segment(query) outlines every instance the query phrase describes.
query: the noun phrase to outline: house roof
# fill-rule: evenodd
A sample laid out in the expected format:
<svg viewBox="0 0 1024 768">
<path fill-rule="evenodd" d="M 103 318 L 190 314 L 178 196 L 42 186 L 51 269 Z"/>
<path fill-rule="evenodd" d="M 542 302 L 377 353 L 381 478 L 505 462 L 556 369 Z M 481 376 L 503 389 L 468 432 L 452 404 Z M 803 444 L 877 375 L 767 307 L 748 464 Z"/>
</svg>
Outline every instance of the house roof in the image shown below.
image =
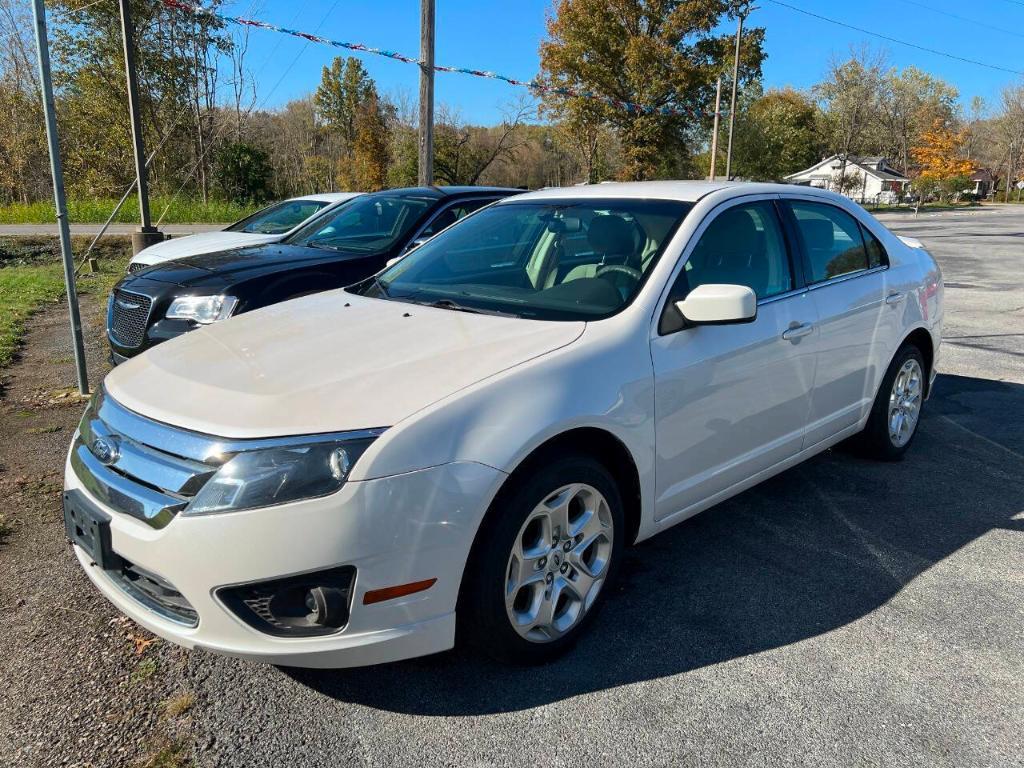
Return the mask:
<svg viewBox="0 0 1024 768">
<path fill-rule="evenodd" d="M 847 158 L 847 164 L 854 166 L 867 174 L 884 181 L 892 181 L 909 182 L 908 178 L 892 169 L 885 167 L 880 168 L 877 166 L 887 166 L 886 158 L 878 157 L 865 157 L 850 155 Z M 835 154 L 806 169 L 788 175 L 783 178 L 789 180 L 812 172 L 836 162 L 841 162 L 841 155 Z"/>
</svg>

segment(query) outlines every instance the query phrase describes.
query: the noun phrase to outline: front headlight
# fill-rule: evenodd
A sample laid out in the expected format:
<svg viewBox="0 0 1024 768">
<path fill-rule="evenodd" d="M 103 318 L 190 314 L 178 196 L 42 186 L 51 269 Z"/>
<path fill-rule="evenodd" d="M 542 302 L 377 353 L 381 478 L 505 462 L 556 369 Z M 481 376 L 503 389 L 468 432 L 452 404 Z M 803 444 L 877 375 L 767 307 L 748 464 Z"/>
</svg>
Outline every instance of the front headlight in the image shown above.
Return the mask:
<svg viewBox="0 0 1024 768">
<path fill-rule="evenodd" d="M 260 449 L 238 453 L 223 464 L 201 489 L 182 512 L 186 515 L 197 515 L 262 507 L 329 495 L 342 487 L 355 463 L 375 438 L 332 441 Z"/>
<path fill-rule="evenodd" d="M 224 295 L 215 295 L 213 296 L 184 296 L 174 299 L 166 313 L 166 318 L 191 320 L 201 324 L 208 324 L 229 318 L 236 307 L 238 301 L 236 297 Z"/>
</svg>

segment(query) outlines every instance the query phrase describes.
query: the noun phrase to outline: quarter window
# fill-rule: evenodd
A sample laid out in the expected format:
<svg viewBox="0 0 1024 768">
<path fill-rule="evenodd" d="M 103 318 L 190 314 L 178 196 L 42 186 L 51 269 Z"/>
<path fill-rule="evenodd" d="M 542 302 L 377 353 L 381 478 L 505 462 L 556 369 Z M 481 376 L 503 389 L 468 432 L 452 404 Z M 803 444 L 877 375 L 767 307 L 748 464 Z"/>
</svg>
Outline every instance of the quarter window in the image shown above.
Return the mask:
<svg viewBox="0 0 1024 768">
<path fill-rule="evenodd" d="M 786 246 L 774 206 L 771 202 L 764 201 L 730 207 L 716 216 L 701 237 L 691 254 L 672 291 L 672 301 L 678 301 L 685 297 L 688 292 L 699 285 L 719 283 L 743 285 L 751 288 L 759 299 L 770 297 L 793 289 L 793 279 Z"/>
<path fill-rule="evenodd" d="M 808 260 L 808 282 L 817 283 L 868 269 L 869 261 L 859 225 L 853 217 L 834 206 L 800 201 L 790 201 L 789 204 L 796 220 L 797 227 L 803 240 Z"/>
<path fill-rule="evenodd" d="M 863 235 L 868 257 L 869 267 L 874 268 L 888 265 L 888 258 L 883 247 L 878 239 L 868 230 L 861 225 L 862 236 Z"/>
</svg>

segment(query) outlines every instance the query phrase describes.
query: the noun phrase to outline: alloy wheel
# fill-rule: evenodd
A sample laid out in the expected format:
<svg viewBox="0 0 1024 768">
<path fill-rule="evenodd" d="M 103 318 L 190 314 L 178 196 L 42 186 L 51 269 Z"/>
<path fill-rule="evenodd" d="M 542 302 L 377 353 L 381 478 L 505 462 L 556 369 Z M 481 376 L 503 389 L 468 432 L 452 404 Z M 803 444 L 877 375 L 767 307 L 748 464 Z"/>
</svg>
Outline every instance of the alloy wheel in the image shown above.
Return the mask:
<svg viewBox="0 0 1024 768">
<path fill-rule="evenodd" d="M 888 421 L 889 439 L 895 447 L 900 448 L 907 444 L 913 435 L 920 415 L 923 391 L 923 374 L 921 366 L 915 358 L 906 360 L 895 377 L 889 398 Z"/>
<path fill-rule="evenodd" d="M 508 617 L 518 634 L 531 642 L 544 643 L 557 639 L 577 625 L 593 604 L 605 581 L 611 559 L 614 528 L 612 513 L 606 498 L 593 486 L 577 483 L 560 487 L 537 505 L 523 523 L 515 540 L 506 567 L 505 601 Z"/>
</svg>

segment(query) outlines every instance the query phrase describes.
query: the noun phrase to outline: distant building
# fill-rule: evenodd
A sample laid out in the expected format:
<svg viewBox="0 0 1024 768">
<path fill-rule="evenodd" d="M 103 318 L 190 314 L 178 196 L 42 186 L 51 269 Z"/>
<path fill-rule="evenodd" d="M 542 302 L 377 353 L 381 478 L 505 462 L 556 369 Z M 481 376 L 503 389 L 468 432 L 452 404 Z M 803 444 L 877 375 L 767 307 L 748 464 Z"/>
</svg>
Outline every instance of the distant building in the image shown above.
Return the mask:
<svg viewBox="0 0 1024 768">
<path fill-rule="evenodd" d="M 983 168 L 977 170 L 970 178 L 973 187 L 964 191 L 968 191 L 981 198 L 986 198 L 993 193 L 998 185 L 998 176 L 989 169 Z"/>
<path fill-rule="evenodd" d="M 837 154 L 826 158 L 811 167 L 784 177 L 787 183 L 802 185 L 840 192 L 859 202 L 871 202 L 890 203 L 895 202 L 908 191 L 910 180 L 882 157 L 847 156 L 845 173 L 845 183 L 841 183 L 842 156 Z"/>
</svg>

